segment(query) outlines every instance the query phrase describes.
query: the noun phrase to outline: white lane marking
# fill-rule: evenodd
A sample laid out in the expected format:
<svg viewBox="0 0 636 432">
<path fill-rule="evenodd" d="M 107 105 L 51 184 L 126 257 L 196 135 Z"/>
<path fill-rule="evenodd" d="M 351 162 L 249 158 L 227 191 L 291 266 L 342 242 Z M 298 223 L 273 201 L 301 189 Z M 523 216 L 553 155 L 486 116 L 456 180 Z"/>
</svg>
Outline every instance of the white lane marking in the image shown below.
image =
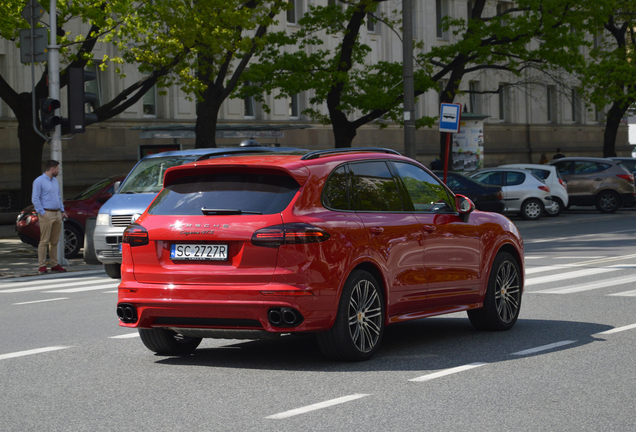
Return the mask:
<svg viewBox="0 0 636 432">
<path fill-rule="evenodd" d="M 487 364 L 488 363 L 476 362 L 470 364 L 453 368 L 448 369 L 438 372 L 421 376 L 417 378 L 411 379 L 408 381 L 417 382 L 422 382 L 427 381 L 438 378 L 464 371 L 479 367 Z"/>
<path fill-rule="evenodd" d="M 596 259 L 607 258 L 607 256 L 551 256 L 550 259 L 583 259 L 581 258 L 590 259 Z"/>
<path fill-rule="evenodd" d="M 547 257 L 543 256 L 527 256 L 526 254 L 525 258 L 526 260 L 539 259 L 543 259 Z"/>
<path fill-rule="evenodd" d="M 47 302 L 61 300 L 65 300 L 70 298 L 64 297 L 62 298 L 56 298 L 48 299 L 33 301 L 24 302 L 16 303 L 11 304 L 13 305 L 23 305 L 30 304 Z"/>
<path fill-rule="evenodd" d="M 636 324 L 630 324 L 632 325 L 628 325 L 621 327 L 616 328 L 602 332 L 595 334 L 598 335 L 606 335 L 620 332 L 633 329 L 636 328 Z"/>
<path fill-rule="evenodd" d="M 97 285 L 80 287 L 78 288 L 74 288 L 54 290 L 42 291 L 48 293 L 73 293 L 80 292 L 97 290 L 113 288 L 117 288 L 120 282 L 111 283 Z"/>
<path fill-rule="evenodd" d="M 636 290 L 630 290 L 632 291 L 627 291 L 619 293 L 610 294 L 607 296 L 619 296 L 632 297 L 636 297 Z"/>
<path fill-rule="evenodd" d="M 549 294 L 567 294 L 592 290 L 602 288 L 629 283 L 633 283 L 636 278 L 632 275 L 626 276 L 602 280 L 584 284 L 576 284 L 563 287 L 536 291 L 528 291 L 534 294 L 538 293 Z M 610 294 L 614 296 L 618 294 Z"/>
<path fill-rule="evenodd" d="M 123 339 L 128 338 L 139 337 L 139 333 L 137 332 L 135 333 L 131 333 L 115 336 L 110 337 L 108 338 L 117 339 Z"/>
<path fill-rule="evenodd" d="M 537 273 L 547 272 L 555 270 L 560 270 L 570 268 L 566 265 L 561 265 L 557 266 L 543 266 L 531 268 L 526 268 L 525 273 L 527 275 Z"/>
<path fill-rule="evenodd" d="M 300 408 L 287 411 L 269 416 L 264 418 L 271 419 L 281 419 L 286 418 L 316 410 L 348 402 L 362 398 L 371 395 L 367 394 L 353 394 L 353 395 L 342 397 L 311 405 Z"/>
<path fill-rule="evenodd" d="M 54 283 L 50 280 L 31 283 L 19 284 L 11 284 L 12 289 L 1 289 L 0 293 L 14 293 L 40 290 L 44 289 L 53 288 L 57 286 L 61 287 L 65 287 L 81 285 L 85 285 L 98 280 L 103 280 L 103 278 L 97 277 L 93 277 L 89 278 L 78 278 L 62 280 L 56 283 Z"/>
<path fill-rule="evenodd" d="M 513 353 L 510 355 L 518 355 L 520 356 L 532 354 L 539 352 L 544 351 L 563 346 L 571 344 L 577 342 L 572 340 L 563 341 L 550 344 Z"/>
<path fill-rule="evenodd" d="M 546 276 L 530 278 L 527 279 L 524 285 L 528 286 L 540 284 L 548 282 L 554 282 L 569 279 L 571 279 L 599 274 L 630 268 L 636 267 L 636 265 L 627 265 L 620 264 L 607 267 L 586 269 L 564 273 Z"/>
<path fill-rule="evenodd" d="M 591 266 L 595 264 L 605 263 L 613 261 L 619 261 L 631 259 L 636 258 L 636 253 L 631 255 L 617 256 L 607 257 L 603 257 L 599 259 L 590 260 L 586 258 L 596 258 L 594 257 L 581 257 L 586 259 L 586 261 L 579 262 L 575 263 L 570 263 L 552 266 L 542 266 L 531 268 L 526 268 L 525 272 L 526 275 L 530 274 L 546 272 L 571 268 Z"/>
<path fill-rule="evenodd" d="M 118 290 L 113 290 L 115 291 L 105 291 L 102 293 L 107 294 L 117 294 L 118 292 Z"/>
<path fill-rule="evenodd" d="M 51 347 L 41 348 L 17 352 L 5 354 L 0 355 L 0 360 L 2 360 L 24 356 L 42 353 L 71 348 L 71 346 L 53 346 Z"/>
</svg>

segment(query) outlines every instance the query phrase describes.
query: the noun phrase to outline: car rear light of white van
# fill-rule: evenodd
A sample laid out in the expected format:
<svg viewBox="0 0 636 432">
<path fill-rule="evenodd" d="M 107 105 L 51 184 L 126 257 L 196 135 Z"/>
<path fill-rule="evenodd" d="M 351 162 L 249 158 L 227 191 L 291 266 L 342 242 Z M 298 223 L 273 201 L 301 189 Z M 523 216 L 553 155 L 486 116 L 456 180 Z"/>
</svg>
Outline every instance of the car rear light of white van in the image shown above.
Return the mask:
<svg viewBox="0 0 636 432">
<path fill-rule="evenodd" d="M 285 224 L 276 225 L 260 229 L 254 232 L 251 241 L 253 245 L 258 246 L 271 247 L 276 248 L 284 244 L 302 244 L 323 242 L 329 239 L 330 234 L 320 228 L 310 224 L 300 223 L 289 223 Z"/>
</svg>

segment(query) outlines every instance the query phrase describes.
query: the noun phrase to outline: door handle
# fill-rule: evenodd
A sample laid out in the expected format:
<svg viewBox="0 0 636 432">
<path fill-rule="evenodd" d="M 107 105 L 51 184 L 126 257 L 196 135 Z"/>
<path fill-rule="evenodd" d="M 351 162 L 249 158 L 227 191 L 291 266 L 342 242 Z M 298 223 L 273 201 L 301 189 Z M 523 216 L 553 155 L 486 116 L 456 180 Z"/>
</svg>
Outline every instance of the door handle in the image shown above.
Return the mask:
<svg viewBox="0 0 636 432">
<path fill-rule="evenodd" d="M 384 229 L 381 227 L 371 227 L 369 228 L 370 232 L 371 232 L 375 234 L 380 234 L 384 232 Z"/>
<path fill-rule="evenodd" d="M 431 232 L 435 231 L 436 227 L 433 225 L 423 225 L 423 227 L 424 231 Z"/>
<path fill-rule="evenodd" d="M 593 181 L 601 181 L 604 179 L 602 178 L 597 178 Z"/>
</svg>

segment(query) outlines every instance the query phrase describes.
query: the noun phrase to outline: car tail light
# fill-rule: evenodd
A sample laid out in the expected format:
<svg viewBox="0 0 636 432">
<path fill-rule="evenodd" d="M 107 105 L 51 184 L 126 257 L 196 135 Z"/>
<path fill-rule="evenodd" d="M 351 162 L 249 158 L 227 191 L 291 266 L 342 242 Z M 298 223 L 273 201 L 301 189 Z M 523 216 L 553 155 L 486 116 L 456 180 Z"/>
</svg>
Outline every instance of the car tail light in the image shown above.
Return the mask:
<svg viewBox="0 0 636 432">
<path fill-rule="evenodd" d="M 559 182 L 566 190 L 567 188 L 567 183 L 562 180 L 564 179 L 559 178 Z"/>
<path fill-rule="evenodd" d="M 550 191 L 549 187 L 545 186 L 539 186 L 538 188 L 541 190 L 545 191 L 549 193 L 550 193 Z"/>
<path fill-rule="evenodd" d="M 634 182 L 634 175 L 632 174 L 617 174 L 616 176 L 626 180 L 632 183 Z"/>
<path fill-rule="evenodd" d="M 497 192 L 497 198 L 502 200 L 504 199 L 504 195 L 502 191 L 501 190 Z"/>
<path fill-rule="evenodd" d="M 330 234 L 323 230 L 310 224 L 298 223 L 291 223 L 272 226 L 260 229 L 254 232 L 251 241 L 253 245 L 269 247 L 278 247 L 284 244 L 301 244 L 323 242 L 329 239 Z"/>
<path fill-rule="evenodd" d="M 147 245 L 149 241 L 148 231 L 143 226 L 136 224 L 131 224 L 125 229 L 123 237 L 123 243 L 128 243 L 131 247 Z"/>
</svg>

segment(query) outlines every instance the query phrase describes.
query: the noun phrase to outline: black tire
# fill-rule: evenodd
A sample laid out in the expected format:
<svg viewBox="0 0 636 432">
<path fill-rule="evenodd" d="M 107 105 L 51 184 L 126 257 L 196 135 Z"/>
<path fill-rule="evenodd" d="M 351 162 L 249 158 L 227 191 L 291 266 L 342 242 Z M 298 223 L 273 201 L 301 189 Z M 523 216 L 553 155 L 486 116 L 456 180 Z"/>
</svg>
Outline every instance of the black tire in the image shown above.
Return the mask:
<svg viewBox="0 0 636 432">
<path fill-rule="evenodd" d="M 614 213 L 620 208 L 621 204 L 621 199 L 618 193 L 612 190 L 605 190 L 597 193 L 595 204 L 597 209 L 602 213 Z"/>
<path fill-rule="evenodd" d="M 537 199 L 532 198 L 528 199 L 522 204 L 520 213 L 521 217 L 527 220 L 538 220 L 541 216 L 544 210 L 543 203 Z"/>
<path fill-rule="evenodd" d="M 189 337 L 181 335 L 171 330 L 160 328 L 152 329 L 139 329 L 140 338 L 146 347 L 150 350 L 161 355 L 184 355 L 192 353 L 198 347 L 201 342 L 202 338 Z"/>
<path fill-rule="evenodd" d="M 553 197 L 554 206 L 553 204 L 552 208 L 556 210 L 551 211 L 547 208 L 546 207 L 545 212 L 546 216 L 551 217 L 555 217 L 559 216 L 562 212 L 564 208 L 564 204 L 563 203 L 559 198 L 555 197 Z"/>
<path fill-rule="evenodd" d="M 472 325 L 479 330 L 490 330 L 495 331 L 508 330 L 513 327 L 518 318 L 521 304 L 521 280 L 519 266 L 515 258 L 507 252 L 500 252 L 495 258 L 491 272 L 482 308 L 469 310 L 468 316 Z"/>
<path fill-rule="evenodd" d="M 370 359 L 378 350 L 383 335 L 385 323 L 385 306 L 381 287 L 372 274 L 362 270 L 356 270 L 349 275 L 345 284 L 340 301 L 335 322 L 333 326 L 329 331 L 317 334 L 317 339 L 320 349 L 325 356 L 333 360 L 356 361 L 362 361 Z"/>
<path fill-rule="evenodd" d="M 113 263 L 115 264 L 104 264 L 104 268 L 108 276 L 114 279 L 120 279 L 121 277 L 121 264 L 117 263 Z"/>
<path fill-rule="evenodd" d="M 65 259 L 75 258 L 78 254 L 83 245 L 83 236 L 78 228 L 71 224 L 64 224 L 65 245 L 64 247 Z"/>
</svg>

